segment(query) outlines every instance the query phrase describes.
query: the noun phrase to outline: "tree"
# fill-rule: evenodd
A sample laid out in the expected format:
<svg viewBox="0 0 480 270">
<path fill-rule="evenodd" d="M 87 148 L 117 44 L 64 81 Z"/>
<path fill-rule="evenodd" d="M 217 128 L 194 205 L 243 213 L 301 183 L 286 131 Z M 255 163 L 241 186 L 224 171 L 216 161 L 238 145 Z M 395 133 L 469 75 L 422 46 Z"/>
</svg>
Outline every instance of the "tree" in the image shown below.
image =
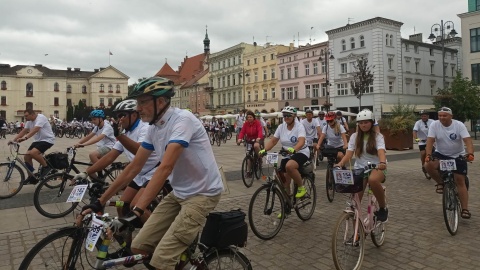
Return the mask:
<svg viewBox="0 0 480 270">
<path fill-rule="evenodd" d="M 146 77 L 141 77 L 143 78 L 139 78 L 137 82 L 133 83 L 133 84 L 128 86 L 128 94 L 129 96 L 132 90 L 133 92 L 133 90 L 138 83 L 148 78 Z"/>
<path fill-rule="evenodd" d="M 353 92 L 359 100 L 359 112 L 361 109 L 361 98 L 363 94 L 368 90 L 370 85 L 372 85 L 374 80 L 373 74 L 370 69 L 376 66 L 368 67 L 368 60 L 361 57 L 354 63 L 354 70 L 355 70 L 354 74 L 353 81 L 351 81 L 351 88 Z"/>
<path fill-rule="evenodd" d="M 73 106 L 69 105 L 71 106 L 67 106 L 67 115 L 66 120 L 69 122 L 73 120 L 74 110 Z"/>
<path fill-rule="evenodd" d="M 455 119 L 464 122 L 467 120 L 475 120 L 479 118 L 480 114 L 480 88 L 467 78 L 463 78 L 461 73 L 458 71 L 455 78 L 448 88 L 444 89 L 438 89 L 437 94 L 433 99 L 436 108 L 445 107 L 451 108 Z"/>
</svg>

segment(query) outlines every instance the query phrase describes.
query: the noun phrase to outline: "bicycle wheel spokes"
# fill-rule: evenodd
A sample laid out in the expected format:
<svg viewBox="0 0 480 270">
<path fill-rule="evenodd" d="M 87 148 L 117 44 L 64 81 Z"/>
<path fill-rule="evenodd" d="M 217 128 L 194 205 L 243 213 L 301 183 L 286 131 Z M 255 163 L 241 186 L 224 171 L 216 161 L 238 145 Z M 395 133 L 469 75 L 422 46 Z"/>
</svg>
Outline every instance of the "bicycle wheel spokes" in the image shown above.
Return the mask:
<svg viewBox="0 0 480 270">
<path fill-rule="evenodd" d="M 239 269 L 248 270 L 252 269 L 250 262 L 246 256 L 241 253 L 228 248 L 229 249 L 222 249 L 212 253 L 204 259 L 209 269 L 215 269 L 222 270 L 220 269 L 231 270 L 241 270 Z"/>
<path fill-rule="evenodd" d="M 357 235 L 355 237 L 355 219 L 353 213 L 344 213 L 340 217 L 335 226 L 332 238 L 332 255 L 336 269 L 360 269 L 363 260 L 365 236 L 363 226 L 359 223 Z"/>
<path fill-rule="evenodd" d="M 243 160 L 242 165 L 242 179 L 246 187 L 251 187 L 253 183 L 255 175 L 254 174 L 253 169 L 254 163 L 253 165 L 253 160 L 250 156 L 246 156 Z M 250 165 L 249 166 L 246 164 L 250 163 Z M 250 168 L 247 167 L 251 166 L 250 167 Z"/>
<path fill-rule="evenodd" d="M 34 205 L 38 212 L 44 216 L 51 218 L 58 218 L 63 217 L 72 212 L 79 203 L 68 203 L 66 202 L 74 186 L 69 186 L 70 181 L 74 176 L 57 173 L 46 178 L 36 187 L 34 195 Z"/>
<path fill-rule="evenodd" d="M 20 191 L 23 186 L 23 182 L 25 178 L 24 173 L 17 165 L 12 165 L 12 163 L 2 163 L 0 166 L 0 198 L 4 199 L 5 198 L 9 198 L 15 195 Z"/>
<path fill-rule="evenodd" d="M 263 175 L 263 164 L 262 159 L 257 158 L 259 157 L 254 157 L 255 161 L 255 175 L 257 179 L 260 179 Z"/>
<path fill-rule="evenodd" d="M 255 235 L 261 239 L 268 240 L 276 236 L 282 227 L 285 217 L 285 205 L 284 200 L 280 193 L 277 189 L 271 189 L 271 186 L 261 186 L 253 195 L 249 207 L 249 214 L 248 212 L 250 226 Z"/>
<path fill-rule="evenodd" d="M 306 195 L 302 198 L 300 199 L 296 199 L 295 210 L 295 211 L 297 215 L 301 220 L 305 221 L 311 218 L 315 210 L 317 197 L 316 194 L 316 188 L 313 181 L 310 177 L 304 177 L 303 180 L 304 187 L 305 187 L 307 191 Z"/>
<path fill-rule="evenodd" d="M 458 225 L 460 208 L 458 198 L 456 194 L 453 181 L 444 185 L 443 198 L 442 202 L 443 206 L 443 211 L 444 219 L 447 229 L 452 236 L 456 234 L 458 229 Z"/>
<path fill-rule="evenodd" d="M 334 182 L 333 174 L 332 172 L 332 168 L 330 165 L 327 167 L 326 174 L 326 189 L 327 197 L 329 202 L 333 202 L 335 193 Z"/>
<path fill-rule="evenodd" d="M 374 227 L 370 234 L 372 241 L 376 247 L 379 247 L 383 245 L 385 239 L 385 235 L 386 227 L 384 222 L 377 222 L 379 221 L 375 222 Z M 374 206 L 372 211 L 374 212 L 379 210 L 379 207 L 378 202 L 374 196 L 373 198 Z"/>
</svg>

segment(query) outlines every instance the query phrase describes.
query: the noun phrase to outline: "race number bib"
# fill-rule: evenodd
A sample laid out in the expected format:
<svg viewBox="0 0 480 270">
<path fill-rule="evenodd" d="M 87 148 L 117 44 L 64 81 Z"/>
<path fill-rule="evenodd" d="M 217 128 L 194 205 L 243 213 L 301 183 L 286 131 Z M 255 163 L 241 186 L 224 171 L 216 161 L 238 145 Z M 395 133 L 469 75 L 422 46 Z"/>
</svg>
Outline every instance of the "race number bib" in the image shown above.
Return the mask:
<svg viewBox="0 0 480 270">
<path fill-rule="evenodd" d="M 313 146 L 313 140 L 307 140 L 307 146 L 310 146 L 308 147 Z"/>
<path fill-rule="evenodd" d="M 457 169 L 456 167 L 456 163 L 454 159 L 450 159 L 452 160 L 440 160 L 440 170 L 443 171 L 453 171 Z"/>
<path fill-rule="evenodd" d="M 68 153 L 68 160 L 71 161 L 73 157 L 74 153 L 74 150 L 73 149 L 69 149 L 67 155 Z"/>
<path fill-rule="evenodd" d="M 97 219 L 95 215 L 93 215 L 92 220 L 87 238 L 85 242 L 87 250 L 92 251 L 94 250 L 96 242 L 97 242 L 102 232 L 103 227 L 105 223 L 101 220 Z"/>
<path fill-rule="evenodd" d="M 252 144 L 248 143 L 247 146 L 247 151 L 250 151 L 252 148 Z"/>
<path fill-rule="evenodd" d="M 354 183 L 353 174 L 351 170 L 334 170 L 333 172 L 334 180 L 336 184 L 351 185 L 355 184 Z"/>
<path fill-rule="evenodd" d="M 70 203 L 71 202 L 81 202 L 86 191 L 88 187 L 88 185 L 76 185 L 70 194 L 66 202 Z"/>
<path fill-rule="evenodd" d="M 279 159 L 278 153 L 267 153 L 266 159 L 266 163 L 269 164 L 274 164 L 278 163 L 278 157 Z"/>
</svg>

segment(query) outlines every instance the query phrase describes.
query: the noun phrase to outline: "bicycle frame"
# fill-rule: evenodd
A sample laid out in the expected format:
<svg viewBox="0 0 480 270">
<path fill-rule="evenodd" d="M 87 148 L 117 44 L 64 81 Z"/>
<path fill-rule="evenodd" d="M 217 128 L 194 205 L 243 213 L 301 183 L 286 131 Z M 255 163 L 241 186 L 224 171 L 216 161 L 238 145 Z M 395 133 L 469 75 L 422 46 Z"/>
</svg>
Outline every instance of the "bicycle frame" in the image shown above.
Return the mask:
<svg viewBox="0 0 480 270">
<path fill-rule="evenodd" d="M 10 148 L 11 156 L 7 157 L 8 162 L 11 164 L 9 171 L 8 169 L 7 176 L 4 178 L 8 180 L 11 176 L 14 167 L 17 162 L 22 166 L 27 173 L 28 176 L 31 176 L 36 177 L 34 173 L 28 169 L 28 168 L 24 161 L 17 156 L 22 155 L 26 155 L 24 154 L 19 154 L 19 149 L 20 147 L 18 143 L 11 143 Z M 14 148 L 16 149 L 14 151 L 13 147 Z"/>
</svg>

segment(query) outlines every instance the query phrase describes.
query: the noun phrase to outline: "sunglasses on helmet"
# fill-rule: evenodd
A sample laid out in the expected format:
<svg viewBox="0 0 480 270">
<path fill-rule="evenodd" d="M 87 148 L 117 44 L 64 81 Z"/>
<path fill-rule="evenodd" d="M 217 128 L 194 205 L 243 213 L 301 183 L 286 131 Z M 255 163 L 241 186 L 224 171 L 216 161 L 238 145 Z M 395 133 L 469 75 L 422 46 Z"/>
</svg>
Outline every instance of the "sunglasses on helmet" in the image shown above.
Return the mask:
<svg viewBox="0 0 480 270">
<path fill-rule="evenodd" d="M 294 116 L 291 114 L 283 114 L 283 118 L 288 118 Z"/>
</svg>

